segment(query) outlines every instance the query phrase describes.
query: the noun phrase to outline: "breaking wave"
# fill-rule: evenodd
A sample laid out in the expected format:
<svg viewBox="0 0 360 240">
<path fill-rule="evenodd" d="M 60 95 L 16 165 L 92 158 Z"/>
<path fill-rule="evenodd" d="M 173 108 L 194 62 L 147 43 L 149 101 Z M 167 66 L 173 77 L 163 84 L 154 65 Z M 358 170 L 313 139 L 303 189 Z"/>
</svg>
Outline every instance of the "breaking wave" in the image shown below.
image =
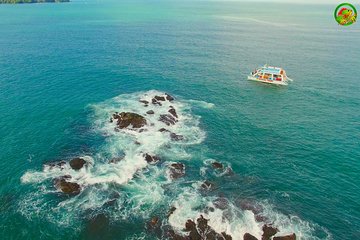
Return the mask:
<svg viewBox="0 0 360 240">
<path fill-rule="evenodd" d="M 103 138 L 103 142 L 91 156 L 73 156 L 82 158 L 86 164 L 81 169 L 74 169 L 66 158 L 64 162 L 45 164 L 40 171 L 29 170 L 21 178 L 22 184 L 31 184 L 35 188 L 19 200 L 19 211 L 28 218 L 40 217 L 61 226 L 75 228 L 81 232 L 79 225 L 85 217 L 90 218 L 102 213 L 113 222 L 129 221 L 146 223 L 154 216 L 159 216 L 161 223 L 160 233 L 154 233 L 157 238 L 168 238 L 166 231 L 173 229 L 178 235 L 186 235 L 184 228 L 186 222 L 190 219 L 194 221 L 202 215 L 209 220 L 208 225 L 218 233 L 226 232 L 234 239 L 242 239 L 245 232 L 261 239 L 263 224 L 273 224 L 279 231 L 276 235 L 296 234 L 299 239 L 317 239 L 314 234 L 320 227 L 302 220 L 295 216 L 289 216 L 276 212 L 270 204 L 262 202 L 255 202 L 244 204 L 210 190 L 217 183 L 207 182 L 205 171 L 213 171 L 215 178 L 221 178 L 232 173 L 231 166 L 220 163 L 206 157 L 206 149 L 202 144 L 207 134 L 199 127 L 200 117 L 193 114 L 191 110 L 193 105 L 212 110 L 213 104 L 200 101 L 172 99 L 171 96 L 158 91 L 148 91 L 121 95 L 107 101 L 89 106 L 92 111 L 90 118 L 93 124 L 93 134 Z M 116 117 L 122 113 L 135 113 L 145 118 L 146 124 L 137 128 L 131 127 L 119 127 Z M 54 187 L 53 180 L 60 179 L 69 179 L 80 187 L 79 193 L 69 196 L 62 193 L 61 189 Z M 143 225 L 138 233 L 131 235 L 126 239 L 146 239 Z M 173 118 L 169 115 L 170 109 L 174 109 Z M 156 95 L 160 100 L 153 100 Z M 164 116 L 168 116 L 164 121 Z"/>
</svg>

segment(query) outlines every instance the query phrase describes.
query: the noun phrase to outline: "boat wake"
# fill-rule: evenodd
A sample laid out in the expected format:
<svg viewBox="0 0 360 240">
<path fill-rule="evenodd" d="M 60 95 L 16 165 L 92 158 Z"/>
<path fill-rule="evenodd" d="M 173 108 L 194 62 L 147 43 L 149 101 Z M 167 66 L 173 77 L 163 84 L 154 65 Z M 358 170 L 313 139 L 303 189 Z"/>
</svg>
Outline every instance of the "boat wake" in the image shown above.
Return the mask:
<svg viewBox="0 0 360 240">
<path fill-rule="evenodd" d="M 65 228 L 72 228 L 79 232 L 83 229 L 84 219 L 100 219 L 110 225 L 126 223 L 135 226 L 136 231 L 127 236 L 128 239 L 145 239 L 149 238 L 183 239 L 191 233 L 204 238 L 211 239 L 210 234 L 218 239 L 243 239 L 244 234 L 250 234 L 259 239 L 270 229 L 276 231 L 272 235 L 280 236 L 296 234 L 297 239 L 322 239 L 315 237 L 317 231 L 326 231 L 315 225 L 301 220 L 295 216 L 288 216 L 274 211 L 272 206 L 265 202 L 248 202 L 223 195 L 216 191 L 218 179 L 234 175 L 230 165 L 210 159 L 206 156 L 206 148 L 201 144 L 207 135 L 200 127 L 200 117 L 191 113 L 194 106 L 210 109 L 215 105 L 204 102 L 178 100 L 167 94 L 156 91 L 149 91 L 130 94 L 124 94 L 99 104 L 91 105 L 94 135 L 101 136 L 104 141 L 93 154 L 76 156 L 63 161 L 46 163 L 40 171 L 28 171 L 21 178 L 21 183 L 32 185 L 33 189 L 20 199 L 18 209 L 28 219 L 41 218 Z M 208 179 L 207 172 L 212 172 L 213 179 Z M 331 237 L 326 232 L 326 239 Z"/>
</svg>

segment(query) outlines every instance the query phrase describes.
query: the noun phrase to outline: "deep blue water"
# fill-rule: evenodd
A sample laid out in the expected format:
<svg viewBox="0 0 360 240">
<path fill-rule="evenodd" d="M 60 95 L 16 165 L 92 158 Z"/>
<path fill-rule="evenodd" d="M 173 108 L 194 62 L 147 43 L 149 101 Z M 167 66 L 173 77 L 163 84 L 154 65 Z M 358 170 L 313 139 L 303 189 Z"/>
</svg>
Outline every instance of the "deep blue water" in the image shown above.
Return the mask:
<svg viewBox="0 0 360 240">
<path fill-rule="evenodd" d="M 2 239 L 152 239 L 159 237 L 145 229 L 146 222 L 154 215 L 162 216 L 171 205 L 184 203 L 184 209 L 174 217 L 183 218 L 201 213 L 195 201 L 209 202 L 218 196 L 224 196 L 237 208 L 241 202 L 261 204 L 272 222 L 276 222 L 283 233 L 296 232 L 300 239 L 360 239 L 360 162 L 360 90 L 359 79 L 360 27 L 358 23 L 346 28 L 337 25 L 332 15 L 334 5 L 253 4 L 238 2 L 181 2 L 177 1 L 135 2 L 76 2 L 64 4 L 0 5 L 0 213 L 0 235 Z M 128 140 L 116 135 L 108 137 L 103 125 L 114 109 L 137 108 L 137 97 L 151 90 L 170 93 L 176 97 L 179 110 L 193 121 L 179 129 L 189 138 L 195 138 L 193 143 L 171 145 L 172 152 L 161 147 L 155 149 L 165 159 L 184 162 L 187 167 L 185 178 L 169 184 L 163 175 L 165 167 L 161 165 L 139 168 L 130 182 L 120 183 L 109 178 L 118 171 L 120 178 L 129 171 L 121 168 L 113 170 L 106 168 L 104 156 L 117 154 L 121 150 L 131 150 Z M 91 156 L 95 164 L 88 177 L 81 178 L 86 189 L 78 197 L 67 197 L 58 193 L 52 184 L 53 173 L 47 173 L 42 169 L 45 162 L 72 158 L 81 155 Z M 248 72 L 265 63 L 283 67 L 294 81 L 287 87 L 276 87 L 246 81 Z M 239 215 L 226 224 L 230 232 L 257 231 L 243 214 L 243 210 L 233 210 Z M 207 166 L 209 159 L 215 159 L 232 168 L 233 175 L 216 174 Z M 205 179 L 211 179 L 217 187 L 215 191 L 201 195 L 193 185 Z M 120 195 L 114 207 L 104 207 L 102 203 L 112 199 L 114 191 Z M 90 219 L 104 212 L 107 220 L 93 226 Z M 200 194 L 199 199 L 191 196 Z"/>
</svg>

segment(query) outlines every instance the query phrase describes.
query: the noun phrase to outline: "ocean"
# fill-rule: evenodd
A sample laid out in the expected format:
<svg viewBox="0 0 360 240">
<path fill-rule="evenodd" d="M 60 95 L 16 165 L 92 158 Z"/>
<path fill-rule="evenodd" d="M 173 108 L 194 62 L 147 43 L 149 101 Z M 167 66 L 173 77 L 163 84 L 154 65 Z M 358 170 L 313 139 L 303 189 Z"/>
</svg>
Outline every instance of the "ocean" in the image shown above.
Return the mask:
<svg viewBox="0 0 360 240">
<path fill-rule="evenodd" d="M 241 240 L 246 232 L 261 239 L 263 225 L 271 224 L 279 230 L 276 236 L 295 233 L 298 239 L 360 239 L 360 86 L 359 82 L 360 22 L 347 27 L 338 26 L 332 14 L 337 4 L 318 5 L 208 1 L 88 1 L 59 4 L 0 5 L 0 233 L 1 239 L 165 239 L 170 231 L 183 235 L 187 219 L 195 220 L 203 214 L 211 228 Z M 247 81 L 248 72 L 266 63 L 283 67 L 294 81 L 284 88 Z M 114 112 L 136 112 L 146 118 L 147 126 L 143 131 L 117 129 L 109 120 Z M 81 192 L 75 196 L 62 193 L 54 187 L 54 179 L 67 175 L 81 187 Z M 179 117 L 174 125 L 157 121 L 172 105 Z M 72 170 L 67 161 L 82 156 L 88 164 L 78 171 Z M 156 105 L 151 103 L 152 97 L 169 93 L 175 100 Z M 148 163 L 143 159 L 146 153 L 159 157 L 158 163 Z M 174 179 L 174 163 L 181 163 L 182 169 Z M 174 141 L 168 131 L 158 132 L 161 127 L 182 137 Z M 148 224 L 155 216 L 158 220 L 154 228 Z M 66 161 L 60 168 L 48 163 Z M 151 101 L 146 108 L 141 99 Z M 123 159 L 109 164 L 114 157 Z M 214 163 L 220 163 L 222 167 L 215 169 Z M 208 188 L 202 185 L 207 180 L 210 184 Z M 145 114 L 149 110 L 154 110 L 155 114 Z"/>
</svg>

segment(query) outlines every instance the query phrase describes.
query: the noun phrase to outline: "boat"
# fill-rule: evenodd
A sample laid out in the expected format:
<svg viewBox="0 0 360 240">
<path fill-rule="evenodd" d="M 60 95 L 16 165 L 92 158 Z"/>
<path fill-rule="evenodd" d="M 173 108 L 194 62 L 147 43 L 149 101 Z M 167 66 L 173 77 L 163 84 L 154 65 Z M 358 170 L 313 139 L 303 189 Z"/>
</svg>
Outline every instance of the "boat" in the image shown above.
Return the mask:
<svg viewBox="0 0 360 240">
<path fill-rule="evenodd" d="M 288 77 L 285 70 L 279 67 L 268 66 L 267 64 L 262 67 L 256 69 L 252 72 L 250 74 L 248 77 L 248 80 L 256 81 L 270 84 L 281 85 L 288 85 L 288 82 L 293 81 L 293 80 Z"/>
</svg>

